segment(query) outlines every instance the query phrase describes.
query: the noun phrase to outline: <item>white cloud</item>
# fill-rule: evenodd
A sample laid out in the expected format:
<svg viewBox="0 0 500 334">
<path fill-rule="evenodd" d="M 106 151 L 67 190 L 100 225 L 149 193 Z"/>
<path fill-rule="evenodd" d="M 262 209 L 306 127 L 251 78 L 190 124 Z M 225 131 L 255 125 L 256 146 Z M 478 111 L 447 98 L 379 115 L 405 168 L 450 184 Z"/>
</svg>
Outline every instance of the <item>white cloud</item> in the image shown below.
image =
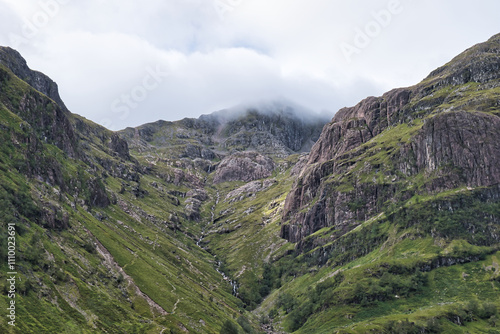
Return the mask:
<svg viewBox="0 0 500 334">
<path fill-rule="evenodd" d="M 466 1 L 359 0 L 350 2 L 330 0 L 274 0 L 147 0 L 140 2 L 128 0 L 93 0 L 83 1 L 61 0 L 0 0 L 0 44 L 16 46 L 32 68 L 42 71 L 58 82 L 63 100 L 72 111 L 116 129 L 162 119 L 171 120 L 195 116 L 253 99 L 284 97 L 317 111 L 326 109 L 333 113 L 341 107 L 354 104 L 367 95 L 378 95 L 393 87 L 415 84 L 435 68 L 441 65 L 463 50 L 500 32 L 500 22 L 497 18 L 500 2 L 493 0 L 484 0 L 471 4 Z M 368 44 L 358 49 L 348 62 L 340 46 L 344 43 L 355 45 L 356 34 L 367 29 L 370 34 Z M 115 103 L 134 93 L 136 98 L 126 112 Z M 157 68 L 166 73 L 156 85 L 147 76 Z M 399 10 L 388 17 L 383 15 L 395 5 Z M 22 37 L 21 43 L 14 43 L 12 36 Z"/>
</svg>

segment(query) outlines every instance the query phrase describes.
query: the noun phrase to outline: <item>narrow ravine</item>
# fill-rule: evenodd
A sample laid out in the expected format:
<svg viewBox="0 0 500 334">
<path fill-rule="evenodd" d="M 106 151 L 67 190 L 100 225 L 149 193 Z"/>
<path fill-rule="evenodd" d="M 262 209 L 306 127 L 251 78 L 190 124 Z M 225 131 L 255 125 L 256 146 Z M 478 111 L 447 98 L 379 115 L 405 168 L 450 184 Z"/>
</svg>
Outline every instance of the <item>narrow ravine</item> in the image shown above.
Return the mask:
<svg viewBox="0 0 500 334">
<path fill-rule="evenodd" d="M 219 274 L 221 274 L 224 280 L 229 282 L 232 288 L 232 294 L 237 297 L 238 297 L 238 291 L 239 287 L 237 282 L 229 278 L 224 272 L 220 270 L 222 263 L 221 261 L 217 261 L 217 265 L 216 270 Z"/>
<path fill-rule="evenodd" d="M 210 213 L 211 219 L 207 221 L 203 227 L 200 237 L 196 243 L 197 246 L 205 250 L 201 245 L 202 242 L 206 235 L 207 226 L 208 227 L 214 223 L 215 217 L 215 211 L 220 199 L 220 194 L 217 189 L 215 201 L 211 208 Z M 222 276 L 223 280 L 229 282 L 232 288 L 232 294 L 237 297 L 238 295 L 238 289 L 239 287 L 237 282 L 232 280 L 231 278 L 222 271 L 220 269 L 222 265 L 222 262 L 216 260 L 216 271 Z"/>
<path fill-rule="evenodd" d="M 205 224 L 202 229 L 202 231 L 200 237 L 196 243 L 197 246 L 201 248 L 204 248 L 200 246 L 201 242 L 202 242 L 206 235 L 206 231 L 207 227 L 213 224 L 215 217 L 215 210 L 217 205 L 218 205 L 220 197 L 219 191 L 217 189 L 216 198 L 216 199 L 210 210 L 211 217 L 209 221 L 205 223 Z"/>
</svg>

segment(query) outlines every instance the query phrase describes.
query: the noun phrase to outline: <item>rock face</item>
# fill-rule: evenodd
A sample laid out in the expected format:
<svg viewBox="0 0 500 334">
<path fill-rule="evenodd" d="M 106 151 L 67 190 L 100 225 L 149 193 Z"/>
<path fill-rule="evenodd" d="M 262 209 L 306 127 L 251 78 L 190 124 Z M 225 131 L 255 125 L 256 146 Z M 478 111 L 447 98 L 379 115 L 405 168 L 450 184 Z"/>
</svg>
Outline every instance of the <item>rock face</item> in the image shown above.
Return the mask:
<svg viewBox="0 0 500 334">
<path fill-rule="evenodd" d="M 407 89 L 395 89 L 385 94 L 381 97 L 370 97 L 362 101 L 354 107 L 340 109 L 330 123 L 326 125 L 318 141 L 311 151 L 309 160 L 309 164 L 327 161 L 336 158 L 368 141 L 382 132 L 389 126 L 393 126 L 399 122 L 400 114 L 404 107 L 409 102 L 411 91 Z"/>
<path fill-rule="evenodd" d="M 93 207 L 99 207 L 103 208 L 106 207 L 111 204 L 111 202 L 106 191 L 105 187 L 101 181 L 97 180 L 93 180 L 89 181 L 88 186 L 90 193 L 89 205 Z"/>
<path fill-rule="evenodd" d="M 144 125 L 135 129 L 129 128 L 119 132 L 127 140 L 132 148 L 140 151 L 151 150 L 162 150 L 167 152 L 169 156 L 178 158 L 203 159 L 209 161 L 217 160 L 225 155 L 243 151 L 257 151 L 263 154 L 284 157 L 296 153 L 309 151 L 318 138 L 324 125 L 330 119 L 322 115 L 314 115 L 298 106 L 283 102 L 269 102 L 269 103 L 241 106 L 204 115 L 197 119 L 185 119 L 175 122 L 167 122 L 161 121 Z"/>
<path fill-rule="evenodd" d="M 117 153 L 118 156 L 125 160 L 130 160 L 130 156 L 129 152 L 128 143 L 124 140 L 117 134 L 112 134 L 110 139 L 109 140 L 109 147 L 113 152 Z"/>
<path fill-rule="evenodd" d="M 282 225 L 281 237 L 295 243 L 325 226 L 336 226 L 344 233 L 356 226 L 356 221 L 365 218 L 368 213 L 377 212 L 378 194 L 382 191 L 389 196 L 394 192 L 384 184 L 381 190 L 378 185 L 360 185 L 354 192 L 336 191 L 332 189 L 340 186 L 342 182 L 337 182 L 325 185 L 323 180 L 331 175 L 342 175 L 348 172 L 354 162 L 344 163 L 345 159 L 356 160 L 361 151 L 350 153 L 381 133 L 390 126 L 397 124 L 400 114 L 409 101 L 411 93 L 409 89 L 395 89 L 385 94 L 381 97 L 370 97 L 351 108 L 343 108 L 336 114 L 331 123 L 326 125 L 319 139 L 312 149 L 307 162 L 285 202 L 283 220 L 290 220 L 292 224 Z M 315 203 L 307 210 L 302 210 L 311 204 Z M 356 210 L 352 210 L 352 206 L 356 206 Z"/>
<path fill-rule="evenodd" d="M 409 88 L 395 89 L 379 97 L 369 97 L 354 107 L 341 109 L 323 131 L 285 202 L 281 236 L 290 241 L 300 243 L 303 239 L 321 228 L 334 226 L 341 235 L 351 230 L 362 222 L 396 205 L 401 205 L 415 196 L 424 196 L 461 188 L 492 187 L 500 182 L 500 119 L 497 112 L 499 96 L 495 88 L 500 87 L 500 34 L 483 44 L 471 48 L 448 64 L 435 71 L 420 84 Z M 480 96 L 476 91 L 484 91 Z"/>
<path fill-rule="evenodd" d="M 264 178 L 271 176 L 274 169 L 274 163 L 270 158 L 256 152 L 241 152 L 229 156 L 223 159 L 216 170 L 214 178 L 214 184 L 231 181 L 241 181 L 248 182 Z"/>
<path fill-rule="evenodd" d="M 0 86 L 0 92 L 6 92 L 2 96 L 1 102 L 10 110 L 15 110 L 18 116 L 30 124 L 37 134 L 37 139 L 44 142 L 48 142 L 55 145 L 72 157 L 78 157 L 77 139 L 69 119 L 69 113 L 64 110 L 60 105 L 54 103 L 45 96 L 37 92 L 18 85 L 19 81 L 9 71 L 10 69 L 4 64 L 2 59 L 0 59 Z M 11 93 L 6 93 L 7 87 L 11 87 Z M 4 54 L 4 49 L 0 48 L 0 55 Z M 40 73 L 40 78 L 44 77 Z"/>
<path fill-rule="evenodd" d="M 8 68 L 18 77 L 40 92 L 53 100 L 63 111 L 67 111 L 67 109 L 59 95 L 57 84 L 43 73 L 31 70 L 27 65 L 26 61 L 17 51 L 7 47 L 0 47 L 0 63 L 4 64 Z"/>
<path fill-rule="evenodd" d="M 69 112 L 59 96 L 57 84 L 44 74 L 31 70 L 18 52 L 9 48 L 0 47 L 0 102 L 10 112 L 14 113 L 23 121 L 20 125 L 21 131 L 12 131 L 12 137 L 16 145 L 25 144 L 17 147 L 18 153 L 23 155 L 25 163 L 18 170 L 28 177 L 40 180 L 52 186 L 58 186 L 61 191 L 77 197 L 82 196 L 87 207 L 106 207 L 111 203 L 105 186 L 98 175 L 84 177 L 83 172 L 79 173 L 79 178 L 69 177 L 64 168 L 65 162 L 62 158 L 57 159 L 47 149 L 47 144 L 54 145 L 63 151 L 66 158 L 81 161 L 89 166 L 89 171 L 96 171 L 96 165 L 100 165 L 113 175 L 133 174 L 119 162 L 131 160 L 127 142 L 112 132 Z M 67 221 L 56 217 L 51 213 L 56 209 L 43 211 L 42 219 L 47 227 L 59 229 L 69 227 Z M 93 154 L 91 145 L 105 153 L 97 157 Z M 104 158 L 108 154 L 108 159 Z"/>
<path fill-rule="evenodd" d="M 441 168 L 440 176 L 429 183 L 428 191 L 440 191 L 457 187 L 463 184 L 469 187 L 488 187 L 500 182 L 500 117 L 482 113 L 458 112 L 437 115 L 427 121 L 411 143 L 402 148 L 401 155 L 415 154 L 415 169 L 409 170 L 402 164 L 399 169 L 411 175 L 415 175 L 422 171 L 429 174 Z"/>
</svg>

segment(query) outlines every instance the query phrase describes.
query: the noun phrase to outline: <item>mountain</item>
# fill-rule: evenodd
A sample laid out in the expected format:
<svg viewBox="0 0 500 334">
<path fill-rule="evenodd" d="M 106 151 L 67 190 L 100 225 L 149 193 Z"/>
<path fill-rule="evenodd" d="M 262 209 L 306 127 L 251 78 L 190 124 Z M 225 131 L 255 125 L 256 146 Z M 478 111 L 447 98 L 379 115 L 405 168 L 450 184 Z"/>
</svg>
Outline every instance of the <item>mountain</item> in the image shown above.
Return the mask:
<svg viewBox="0 0 500 334">
<path fill-rule="evenodd" d="M 402 205 L 414 201 L 416 196 L 424 197 L 450 191 L 473 190 L 480 188 L 494 189 L 500 181 L 500 143 L 496 140 L 500 135 L 498 88 L 500 84 L 500 66 L 498 36 L 486 43 L 476 46 L 430 74 L 422 83 L 412 87 L 393 90 L 378 98 L 369 97 L 354 107 L 341 109 L 329 124 L 312 150 L 307 164 L 286 203 L 284 218 L 289 218 L 294 223 L 285 227 L 282 233 L 291 241 L 296 242 L 324 227 L 336 226 L 345 232 L 356 227 L 360 221 L 387 211 L 390 205 Z"/>
<path fill-rule="evenodd" d="M 198 120 L 186 118 L 180 121 L 172 122 L 159 121 L 155 123 L 147 124 L 134 129 L 130 128 L 121 131 L 121 135 L 130 142 L 132 148 L 142 151 L 149 150 L 160 151 L 171 156 L 183 157 L 193 159 L 199 158 L 211 161 L 235 152 L 252 150 L 277 157 L 284 157 L 294 153 L 307 152 L 318 138 L 324 125 L 329 119 L 288 103 L 273 102 L 257 103 L 250 105 L 243 105 L 201 116 Z"/>
<path fill-rule="evenodd" d="M 0 48 L 0 213 L 5 224 L 0 237 L 0 254 L 8 258 L 8 225 L 15 226 L 15 302 L 16 328 L 8 324 L 9 318 L 0 318 L 1 333 L 459 333 L 494 333 L 500 327 L 500 185 L 500 34 L 464 52 L 414 86 L 392 90 L 380 97 L 370 97 L 327 120 L 285 100 L 245 104 L 192 119 L 157 122 L 113 132 L 70 112 L 61 100 L 55 83 L 44 75 L 29 69 L 21 55 L 10 48 Z M 9 308 L 11 283 L 1 279 L 0 309 Z M 0 264 L 3 277 L 13 270 L 4 263 Z"/>
<path fill-rule="evenodd" d="M 380 97 L 369 97 L 353 107 L 341 109 L 324 129 L 285 200 L 280 236 L 296 244 L 292 270 L 289 262 L 282 265 L 308 284 L 307 288 L 291 281 L 274 302 L 273 315 L 282 316 L 289 328 L 301 333 L 324 332 L 484 332 L 498 324 L 498 261 L 500 241 L 500 104 L 500 34 L 485 43 L 474 46 L 431 74 L 416 86 L 392 90 Z M 282 306 L 284 296 L 297 296 L 293 307 Z"/>
<path fill-rule="evenodd" d="M 5 225 L 14 223 L 16 248 L 14 268 L 7 268 L 7 262 L 2 263 L 2 277 L 13 271 L 17 272 L 15 290 L 2 279 L 1 308 L 5 310 L 15 300 L 15 327 L 7 323 L 10 319 L 1 317 L 0 328 L 1 333 L 134 333 L 185 332 L 216 333 L 226 319 L 240 316 L 241 301 L 234 296 L 231 285 L 221 273 L 217 259 L 196 245 L 197 236 L 191 234 L 188 226 L 182 226 L 187 220 L 184 210 L 186 187 L 173 184 L 152 173 L 147 165 L 141 165 L 129 152 L 128 143 L 117 134 L 69 112 L 60 100 L 55 83 L 42 74 L 29 69 L 20 54 L 9 48 L 0 48 L 0 132 L 2 143 L 0 147 L 0 214 Z M 1 231 L 1 255 L 7 259 L 7 227 Z M 15 299 L 8 297 L 13 290 Z"/>
<path fill-rule="evenodd" d="M 227 235 L 234 228 L 222 220 L 221 208 L 227 192 L 243 187 L 239 192 L 247 194 L 268 191 L 285 193 L 285 188 L 273 187 L 278 181 L 258 179 L 269 176 L 277 177 L 279 168 L 285 168 L 317 139 L 326 120 L 318 116 L 305 119 L 303 109 L 281 103 L 239 107 L 194 119 L 187 119 L 177 122 L 159 122 L 115 133 L 69 111 L 60 98 L 56 84 L 42 73 L 31 71 L 18 51 L 2 47 L 0 51 L 0 121 L 2 145 L 0 151 L 0 212 L 6 227 L 1 233 L 1 254 L 5 259 L 8 254 L 7 225 L 15 226 L 16 251 L 14 268 L 17 272 L 15 289 L 16 327 L 9 325 L 4 316 L 0 321 L 0 332 L 5 333 L 152 333 L 167 332 L 218 333 L 226 322 L 251 332 L 259 326 L 255 316 L 244 309 L 248 306 L 236 296 L 245 295 L 245 279 L 255 285 L 260 265 L 241 274 L 238 283 L 231 278 L 224 252 L 208 246 L 205 237 Z M 10 285 L 3 279 L 0 307 L 5 310 L 10 304 Z M 272 234 L 261 247 L 280 239 L 277 219 L 272 226 Z M 3 277 L 10 271 L 5 261 L 2 266 Z M 245 180 L 254 180 L 253 187 L 244 187 Z M 240 162 L 246 163 L 246 170 L 238 172 Z"/>
</svg>

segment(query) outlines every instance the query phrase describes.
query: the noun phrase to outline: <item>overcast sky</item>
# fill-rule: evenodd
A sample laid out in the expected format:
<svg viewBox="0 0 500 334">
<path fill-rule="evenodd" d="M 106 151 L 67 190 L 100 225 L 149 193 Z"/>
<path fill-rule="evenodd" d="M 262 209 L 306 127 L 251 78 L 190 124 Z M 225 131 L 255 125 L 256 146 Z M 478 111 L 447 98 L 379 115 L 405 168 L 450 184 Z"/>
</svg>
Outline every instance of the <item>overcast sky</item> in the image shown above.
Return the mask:
<svg viewBox="0 0 500 334">
<path fill-rule="evenodd" d="M 415 85 L 436 68 L 467 48 L 500 32 L 500 0 L 463 1 L 459 0 L 143 0 L 0 0 L 0 45 L 14 47 L 26 58 L 30 67 L 45 73 L 58 83 L 61 96 L 70 110 L 115 130 L 159 120 L 176 120 L 186 117 L 195 117 L 244 102 L 266 99 L 286 98 L 317 112 L 327 112 L 333 115 L 341 107 L 353 105 L 369 95 L 377 96 L 392 88 Z"/>
</svg>

